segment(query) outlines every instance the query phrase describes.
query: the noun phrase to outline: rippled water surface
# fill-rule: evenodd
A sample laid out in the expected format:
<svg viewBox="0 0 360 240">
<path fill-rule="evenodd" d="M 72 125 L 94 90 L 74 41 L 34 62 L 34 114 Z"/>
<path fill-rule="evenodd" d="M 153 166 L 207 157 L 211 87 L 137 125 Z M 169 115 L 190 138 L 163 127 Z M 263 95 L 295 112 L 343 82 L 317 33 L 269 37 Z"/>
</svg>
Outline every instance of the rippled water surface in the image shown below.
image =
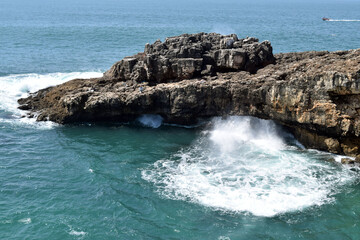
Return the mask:
<svg viewBox="0 0 360 240">
<path fill-rule="evenodd" d="M 98 77 L 117 60 L 143 50 L 145 43 L 187 32 L 203 32 L 237 33 L 239 37 L 251 36 L 271 40 L 275 52 L 314 50 L 334 50 L 358 48 L 360 35 L 360 5 L 358 1 L 227 1 L 122 1 L 118 0 L 90 1 L 1 0 L 0 6 L 0 239 L 246 239 L 360 239 L 360 198 L 359 169 L 339 165 L 340 156 L 303 148 L 287 131 L 273 122 L 249 117 L 213 118 L 199 126 L 189 127 L 163 125 L 160 116 L 144 115 L 132 123 L 93 124 L 87 123 L 63 126 L 48 122 L 40 123 L 20 117 L 25 113 L 17 109 L 17 99 L 39 89 L 77 78 Z M 321 17 L 333 18 L 332 22 L 322 22 Z"/>
</svg>

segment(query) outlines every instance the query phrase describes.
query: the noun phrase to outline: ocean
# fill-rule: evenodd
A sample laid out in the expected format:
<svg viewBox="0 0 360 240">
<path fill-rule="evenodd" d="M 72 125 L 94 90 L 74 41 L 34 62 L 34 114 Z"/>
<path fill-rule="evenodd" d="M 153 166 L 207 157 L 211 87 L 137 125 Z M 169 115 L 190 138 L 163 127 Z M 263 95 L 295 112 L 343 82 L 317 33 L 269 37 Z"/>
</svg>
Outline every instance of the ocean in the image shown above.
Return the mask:
<svg viewBox="0 0 360 240">
<path fill-rule="evenodd" d="M 184 33 L 213 32 L 224 34 L 236 33 L 240 39 L 249 36 L 271 41 L 274 53 L 319 50 L 333 51 L 360 48 L 360 2 L 356 0 L 310 0 L 301 1 L 231 0 L 227 1 L 183 0 L 132 0 L 75 0 L 0 0 L 0 239 L 214 239 L 218 240 L 259 239 L 360 239 L 360 169 L 339 164 L 341 156 L 305 148 L 286 130 L 272 121 L 243 116 L 215 117 L 195 126 L 165 125 L 158 116 L 145 115 L 131 123 L 80 123 L 63 126 L 49 122 L 39 122 L 21 117 L 25 113 L 17 108 L 17 99 L 37 90 L 76 78 L 100 77 L 114 63 L 124 57 L 143 51 L 145 44 Z M 332 18 L 329 22 L 322 21 L 322 17 Z"/>
</svg>

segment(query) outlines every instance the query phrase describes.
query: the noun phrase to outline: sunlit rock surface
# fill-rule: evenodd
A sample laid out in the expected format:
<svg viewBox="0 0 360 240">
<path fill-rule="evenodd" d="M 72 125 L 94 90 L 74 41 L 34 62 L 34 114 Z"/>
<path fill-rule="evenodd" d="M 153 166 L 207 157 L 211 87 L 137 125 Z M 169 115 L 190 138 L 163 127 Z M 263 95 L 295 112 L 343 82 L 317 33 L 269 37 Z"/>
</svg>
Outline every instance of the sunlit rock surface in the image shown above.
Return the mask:
<svg viewBox="0 0 360 240">
<path fill-rule="evenodd" d="M 352 156 L 360 155 L 360 50 L 329 52 L 312 52 L 288 53 L 272 55 L 272 47 L 268 41 L 260 43 L 254 38 L 239 39 L 235 34 L 226 36 L 200 33 L 168 38 L 163 42 L 157 41 L 153 45 L 146 44 L 144 52 L 122 60 L 111 67 L 102 78 L 90 79 L 76 79 L 60 85 L 41 90 L 24 99 L 19 99 L 20 109 L 29 110 L 29 116 L 36 117 L 40 121 L 48 120 L 60 123 L 68 123 L 86 121 L 125 121 L 132 120 L 143 114 L 160 114 L 166 123 L 194 124 L 199 118 L 229 115 L 249 115 L 267 119 L 272 119 L 290 128 L 294 134 L 305 146 Z"/>
</svg>

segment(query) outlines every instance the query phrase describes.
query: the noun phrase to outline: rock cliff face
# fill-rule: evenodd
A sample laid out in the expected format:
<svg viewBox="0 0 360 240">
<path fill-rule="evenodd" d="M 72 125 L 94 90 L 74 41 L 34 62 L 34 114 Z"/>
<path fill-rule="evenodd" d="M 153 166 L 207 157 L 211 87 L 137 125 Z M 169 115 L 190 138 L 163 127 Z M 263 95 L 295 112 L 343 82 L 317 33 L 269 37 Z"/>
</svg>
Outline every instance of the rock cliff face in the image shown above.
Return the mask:
<svg viewBox="0 0 360 240">
<path fill-rule="evenodd" d="M 255 38 L 239 39 L 234 35 L 225 36 L 203 33 L 169 38 L 163 44 L 159 41 L 145 47 L 145 52 L 122 60 L 110 68 L 101 79 L 76 79 L 61 85 L 41 90 L 27 98 L 19 100 L 21 110 L 30 110 L 29 116 L 36 116 L 39 121 L 49 120 L 61 123 L 67 123 L 85 121 L 129 121 L 142 114 L 160 114 L 166 122 L 186 124 L 194 123 L 199 118 L 223 115 L 249 115 L 267 119 L 272 119 L 292 129 L 293 133 L 305 146 L 352 156 L 360 155 L 360 50 L 332 52 L 309 52 L 272 55 L 272 49 L 269 42 L 259 43 Z"/>
</svg>

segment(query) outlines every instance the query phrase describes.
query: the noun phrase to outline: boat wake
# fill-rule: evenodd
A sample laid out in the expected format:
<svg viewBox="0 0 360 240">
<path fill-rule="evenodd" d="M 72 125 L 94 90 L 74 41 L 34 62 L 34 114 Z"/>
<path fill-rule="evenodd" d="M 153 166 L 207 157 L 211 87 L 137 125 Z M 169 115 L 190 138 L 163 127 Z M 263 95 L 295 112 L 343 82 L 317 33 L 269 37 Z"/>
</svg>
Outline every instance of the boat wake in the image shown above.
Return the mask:
<svg viewBox="0 0 360 240">
<path fill-rule="evenodd" d="M 358 19 L 330 19 L 326 21 L 337 22 L 360 22 L 360 20 Z"/>
<path fill-rule="evenodd" d="M 25 112 L 18 109 L 17 99 L 28 96 L 29 93 L 37 91 L 37 90 L 51 86 L 57 85 L 75 78 L 84 78 L 99 77 L 103 74 L 99 72 L 72 72 L 70 73 L 60 73 L 38 74 L 33 73 L 29 74 L 17 74 L 5 76 L 0 77 L 0 85 L 2 86 L 0 90 L 0 123 L 13 124 L 29 125 L 35 126 L 50 127 L 54 124 L 46 123 L 35 123 L 35 119 L 21 118 L 21 117 Z"/>
<path fill-rule="evenodd" d="M 355 174 L 339 164 L 327 161 L 332 155 L 327 153 L 304 150 L 291 135 L 281 130 L 274 122 L 250 117 L 231 117 L 225 120 L 216 117 L 212 122 L 211 130 L 203 131 L 201 135 L 191 147 L 181 150 L 167 159 L 160 160 L 142 171 L 142 178 L 154 184 L 160 195 L 175 200 L 184 200 L 225 212 L 248 213 L 258 216 L 270 217 L 279 214 L 301 210 L 313 206 L 319 206 L 333 201 L 335 195 L 343 185 L 355 180 Z"/>
</svg>

